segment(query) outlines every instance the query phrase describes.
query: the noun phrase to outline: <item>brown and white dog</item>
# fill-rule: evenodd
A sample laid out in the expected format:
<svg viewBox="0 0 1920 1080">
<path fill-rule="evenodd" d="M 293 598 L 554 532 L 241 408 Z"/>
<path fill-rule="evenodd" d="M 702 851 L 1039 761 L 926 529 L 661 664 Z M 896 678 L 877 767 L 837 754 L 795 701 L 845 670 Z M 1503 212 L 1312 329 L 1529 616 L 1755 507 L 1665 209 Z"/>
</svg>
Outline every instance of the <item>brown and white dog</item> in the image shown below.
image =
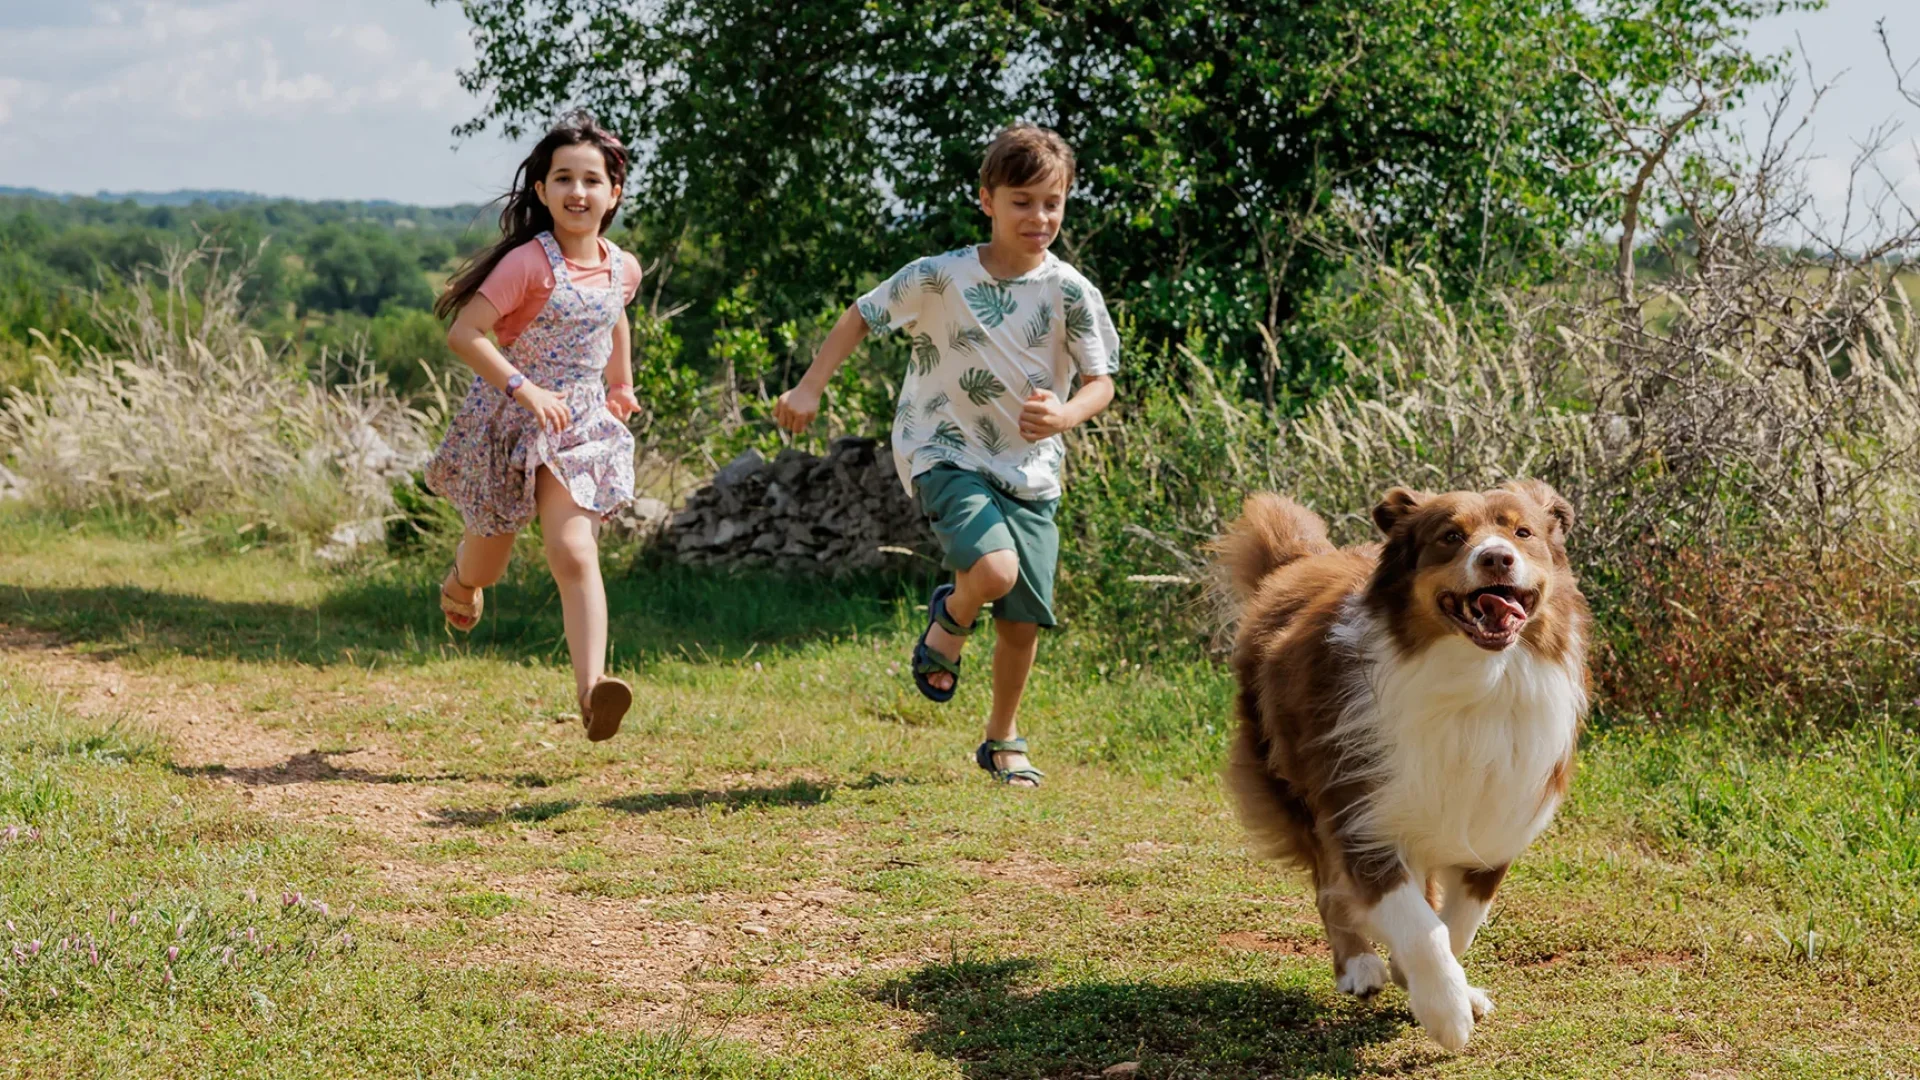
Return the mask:
<svg viewBox="0 0 1920 1080">
<path fill-rule="evenodd" d="M 1299 863 L 1312 873 L 1340 992 L 1369 997 L 1390 978 L 1407 989 L 1413 1016 L 1442 1047 L 1459 1050 L 1493 1002 L 1467 981 L 1458 959 L 1470 944 L 1509 865 L 1549 823 L 1567 790 L 1577 735 L 1589 698 L 1585 655 L 1589 615 L 1565 554 L 1572 507 L 1545 483 L 1523 480 L 1492 491 L 1428 495 L 1396 487 L 1372 511 L 1383 542 L 1335 550 L 1321 518 L 1279 495 L 1255 494 L 1215 548 L 1242 612 L 1234 657 L 1240 723 L 1227 774 L 1243 818 L 1267 854 Z M 1374 951 L 1374 941 L 1387 946 L 1392 968 Z"/>
</svg>

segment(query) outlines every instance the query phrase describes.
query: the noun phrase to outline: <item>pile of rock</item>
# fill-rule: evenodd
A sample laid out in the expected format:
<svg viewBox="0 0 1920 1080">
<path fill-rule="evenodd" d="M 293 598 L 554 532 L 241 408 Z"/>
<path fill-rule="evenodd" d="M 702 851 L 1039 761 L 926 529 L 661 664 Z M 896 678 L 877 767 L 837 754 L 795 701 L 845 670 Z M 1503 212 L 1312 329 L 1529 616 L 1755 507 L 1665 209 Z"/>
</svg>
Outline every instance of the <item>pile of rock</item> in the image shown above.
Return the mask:
<svg viewBox="0 0 1920 1080">
<path fill-rule="evenodd" d="M 717 473 L 710 485 L 696 492 L 662 533 L 661 541 L 679 561 L 690 564 L 754 567 L 833 574 L 902 564 L 901 548 L 926 554 L 936 550 L 923 516 L 905 494 L 889 451 L 872 438 L 845 437 L 835 440 L 824 458 L 788 448 L 769 463 L 757 451 L 747 451 Z"/>
</svg>

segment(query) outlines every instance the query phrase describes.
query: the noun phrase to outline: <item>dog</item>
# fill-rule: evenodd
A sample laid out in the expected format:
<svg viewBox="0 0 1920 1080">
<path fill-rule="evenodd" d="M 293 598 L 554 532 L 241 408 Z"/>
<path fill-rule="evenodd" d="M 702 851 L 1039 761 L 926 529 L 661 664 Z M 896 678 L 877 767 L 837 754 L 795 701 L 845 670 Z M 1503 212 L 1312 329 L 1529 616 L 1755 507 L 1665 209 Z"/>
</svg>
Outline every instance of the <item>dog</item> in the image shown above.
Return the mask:
<svg viewBox="0 0 1920 1080">
<path fill-rule="evenodd" d="M 1590 694 L 1585 652 L 1591 618 L 1566 554 L 1574 509 L 1549 484 L 1529 479 L 1488 491 L 1428 494 L 1395 487 L 1371 512 L 1382 540 L 1341 550 L 1331 545 L 1323 519 L 1280 495 L 1256 494 L 1212 549 L 1240 614 L 1233 659 L 1238 685 L 1238 727 L 1226 774 L 1241 816 L 1264 854 L 1296 862 L 1311 873 L 1340 992 L 1369 998 L 1390 978 L 1407 991 L 1413 1016 L 1440 1046 L 1459 1051 L 1494 1004 L 1483 990 L 1469 985 L 1459 960 L 1472 941 L 1510 864 L 1549 823 L 1568 791 L 1575 749 Z M 1392 964 L 1381 961 L 1373 943 L 1386 946 Z"/>
</svg>

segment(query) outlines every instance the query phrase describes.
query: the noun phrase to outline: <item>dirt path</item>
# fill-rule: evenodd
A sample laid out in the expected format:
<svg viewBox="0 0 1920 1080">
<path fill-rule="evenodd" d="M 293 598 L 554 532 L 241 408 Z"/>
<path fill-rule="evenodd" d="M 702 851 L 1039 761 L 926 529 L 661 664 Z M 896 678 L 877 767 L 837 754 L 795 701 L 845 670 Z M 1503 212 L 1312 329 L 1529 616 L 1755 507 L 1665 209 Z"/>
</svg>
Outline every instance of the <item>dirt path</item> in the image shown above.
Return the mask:
<svg viewBox="0 0 1920 1080">
<path fill-rule="evenodd" d="M 406 741 L 371 729 L 356 734 L 351 745 L 315 745 L 291 730 L 266 726 L 259 718 L 297 710 L 339 710 L 422 695 L 420 686 L 369 675 L 351 690 L 302 691 L 281 710 L 262 711 L 242 703 L 237 687 L 208 685 L 124 666 L 111 658 L 67 650 L 52 636 L 0 625 L 0 672 L 45 686 L 67 708 L 86 717 L 134 720 L 166 741 L 175 767 L 236 788 L 250 809 L 270 818 L 340 829 L 347 856 L 373 870 L 390 909 L 367 915 L 401 933 L 428 931 L 449 921 L 446 895 L 482 891 L 508 898 L 512 908 L 486 919 L 483 932 L 434 957 L 451 965 L 526 965 L 568 972 L 571 1002 L 613 1026 L 687 1023 L 686 999 L 711 982 L 706 973 L 735 963 L 741 946 L 776 939 L 803 944 L 806 954 L 764 971 L 762 985 L 794 986 L 860 971 L 861 963 L 834 959 L 832 946 L 854 923 L 838 912 L 855 894 L 832 884 L 775 893 L 771 899 L 750 900 L 717 892 L 699 896 L 704 921 L 655 916 L 656 900 L 579 895 L 565 890 L 570 875 L 559 872 L 504 875 L 478 861 L 419 856 L 469 824 L 446 805 L 485 796 L 508 800 L 515 790 L 496 780 L 423 768 Z M 643 825 L 606 838 L 620 856 L 656 855 L 685 840 Z M 899 967 L 931 957 L 915 953 L 868 966 Z M 731 1022 L 727 1035 L 768 1038 Z M 496 835 L 470 831 L 483 844 L 499 842 Z"/>
</svg>

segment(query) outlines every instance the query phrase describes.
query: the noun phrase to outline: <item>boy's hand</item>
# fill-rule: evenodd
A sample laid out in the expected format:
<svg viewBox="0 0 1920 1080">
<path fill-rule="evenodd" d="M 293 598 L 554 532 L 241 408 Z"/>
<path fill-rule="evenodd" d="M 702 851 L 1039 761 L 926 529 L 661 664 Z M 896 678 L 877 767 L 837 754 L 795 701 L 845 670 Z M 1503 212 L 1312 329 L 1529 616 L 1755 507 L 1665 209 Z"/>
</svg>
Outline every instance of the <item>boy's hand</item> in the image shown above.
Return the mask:
<svg viewBox="0 0 1920 1080">
<path fill-rule="evenodd" d="M 1037 442 L 1062 433 L 1073 426 L 1061 401 L 1050 391 L 1037 389 L 1024 401 L 1019 419 L 1020 434 L 1029 442 Z"/>
<path fill-rule="evenodd" d="M 821 394 L 808 390 L 803 384 L 794 388 L 781 395 L 775 405 L 774 418 L 778 426 L 794 433 L 802 432 L 815 418 L 820 408 Z"/>
<path fill-rule="evenodd" d="M 609 412 L 618 420 L 624 422 L 639 409 L 636 395 L 631 387 L 618 387 L 608 393 L 606 399 Z"/>
</svg>

